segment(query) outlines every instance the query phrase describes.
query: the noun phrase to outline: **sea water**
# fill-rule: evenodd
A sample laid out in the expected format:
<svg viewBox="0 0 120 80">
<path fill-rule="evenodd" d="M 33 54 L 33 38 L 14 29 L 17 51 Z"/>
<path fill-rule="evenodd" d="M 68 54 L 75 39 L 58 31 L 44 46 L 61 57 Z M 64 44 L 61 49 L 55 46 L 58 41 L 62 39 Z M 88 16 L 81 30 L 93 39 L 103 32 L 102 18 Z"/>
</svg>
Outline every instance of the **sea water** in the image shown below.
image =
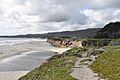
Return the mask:
<svg viewBox="0 0 120 80">
<path fill-rule="evenodd" d="M 30 71 L 36 68 L 37 67 L 38 67 L 49 58 L 54 55 L 55 55 L 55 53 L 50 51 L 41 49 L 42 50 L 36 51 L 30 51 L 18 54 L 18 55 L 13 56 L 0 60 L 0 71 L 4 72 L 5 71 Z M 31 38 L 33 39 L 19 38 L 0 38 L 0 45 L 9 45 L 14 46 L 12 45 L 17 44 L 24 43 L 34 41 L 38 41 L 42 44 L 39 46 L 46 48 L 52 47 L 51 46 L 47 44 L 46 39 L 39 39 Z"/>
<path fill-rule="evenodd" d="M 46 41 L 47 39 L 34 38 L 0 38 L 0 45 L 11 45 L 23 43 L 34 41 Z"/>
</svg>

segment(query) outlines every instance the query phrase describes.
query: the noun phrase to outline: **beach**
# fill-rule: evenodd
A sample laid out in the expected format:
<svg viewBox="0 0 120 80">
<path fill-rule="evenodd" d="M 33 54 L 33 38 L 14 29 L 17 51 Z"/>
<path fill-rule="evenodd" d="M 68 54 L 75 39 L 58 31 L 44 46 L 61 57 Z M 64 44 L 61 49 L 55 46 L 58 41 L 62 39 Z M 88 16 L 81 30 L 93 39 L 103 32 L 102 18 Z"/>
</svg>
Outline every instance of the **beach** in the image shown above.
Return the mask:
<svg viewBox="0 0 120 80">
<path fill-rule="evenodd" d="M 59 48 L 51 46 L 51 44 L 46 42 L 46 40 L 38 39 L 27 39 L 25 40 L 27 41 L 22 41 L 26 39 L 22 39 L 21 39 L 17 41 L 17 38 L 16 41 L 17 42 L 13 43 L 9 42 L 9 38 L 8 40 L 5 44 L 4 46 L 4 44 L 0 45 L 0 80 L 16 80 L 20 77 L 24 75 L 35 68 L 39 66 L 49 58 L 56 54 L 56 53 L 60 54 L 69 49 L 70 48 Z"/>
</svg>

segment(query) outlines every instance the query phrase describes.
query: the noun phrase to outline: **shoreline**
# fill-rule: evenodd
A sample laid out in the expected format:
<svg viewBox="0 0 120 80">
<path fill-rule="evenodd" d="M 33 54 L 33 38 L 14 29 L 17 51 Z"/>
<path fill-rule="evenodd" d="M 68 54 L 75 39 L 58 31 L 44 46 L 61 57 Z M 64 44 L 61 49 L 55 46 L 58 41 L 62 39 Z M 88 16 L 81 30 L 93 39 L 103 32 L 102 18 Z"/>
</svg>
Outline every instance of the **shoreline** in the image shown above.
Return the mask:
<svg viewBox="0 0 120 80">
<path fill-rule="evenodd" d="M 51 51 L 58 54 L 61 54 L 71 48 L 58 48 L 53 46 L 47 42 L 43 42 L 43 44 L 40 44 L 40 41 L 33 41 L 31 42 L 18 44 L 12 45 L 5 45 L 1 46 L 0 44 L 0 50 L 2 53 L 0 56 L 0 61 L 7 58 L 14 56 L 21 55 L 23 53 L 29 52 L 32 51 L 41 51 L 42 50 Z M 22 75 L 23 76 L 29 72 L 31 71 L 0 71 L 0 80 L 18 80 L 18 77 L 19 79 Z M 7 79 L 6 77 L 7 75 Z"/>
<path fill-rule="evenodd" d="M 34 41 L 30 42 L 18 44 L 10 45 L 0 45 L 0 54 L 1 52 L 0 56 L 0 60 L 6 58 L 13 56 L 18 55 L 25 52 L 33 51 L 37 51 L 46 50 L 56 52 L 60 54 L 61 54 L 65 51 L 71 49 L 69 48 L 58 48 L 51 45 L 50 44 L 50 43 L 43 41 L 46 45 L 47 44 L 48 47 L 45 46 L 45 47 L 42 45 L 38 45 L 42 42 L 40 41 Z"/>
</svg>

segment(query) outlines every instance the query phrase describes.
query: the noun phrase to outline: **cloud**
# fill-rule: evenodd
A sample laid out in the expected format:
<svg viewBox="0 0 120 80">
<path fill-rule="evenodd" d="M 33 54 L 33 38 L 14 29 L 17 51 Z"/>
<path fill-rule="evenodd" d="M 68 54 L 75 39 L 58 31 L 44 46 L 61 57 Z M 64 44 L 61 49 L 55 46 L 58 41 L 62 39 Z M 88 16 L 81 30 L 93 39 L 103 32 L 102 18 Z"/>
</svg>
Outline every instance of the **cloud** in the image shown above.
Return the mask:
<svg viewBox="0 0 120 80">
<path fill-rule="evenodd" d="M 14 34 L 19 34 L 36 33 L 53 32 L 58 31 L 73 30 L 91 28 L 102 27 L 107 23 L 111 21 L 119 21 L 120 19 L 120 1 L 118 0 L 91 0 L 93 1 L 87 0 L 46 0 L 0 0 L 0 35 L 5 34 L 9 35 Z M 98 4 L 100 5 L 95 5 Z"/>
<path fill-rule="evenodd" d="M 88 17 L 84 14 L 80 12 L 79 12 L 75 14 L 72 14 L 74 15 L 70 17 L 72 17 L 70 21 L 72 24 L 76 24 L 83 25 L 87 24 L 87 19 Z"/>
<path fill-rule="evenodd" d="M 118 8 L 116 9 L 120 8 L 120 4 L 119 6 L 120 2 L 120 0 L 93 0 L 93 2 L 91 4 L 93 9 L 100 9 L 113 8 Z M 97 4 L 98 4 L 98 5 L 97 6 Z"/>
<path fill-rule="evenodd" d="M 88 19 L 88 24 L 85 24 L 95 28 L 100 28 L 105 27 L 103 26 L 110 22 L 120 21 L 120 16 L 119 18 L 120 10 L 118 9 L 107 9 L 103 10 L 99 9 L 101 10 L 87 9 L 86 11 L 85 9 L 83 13 L 88 17 L 87 21 Z"/>
</svg>

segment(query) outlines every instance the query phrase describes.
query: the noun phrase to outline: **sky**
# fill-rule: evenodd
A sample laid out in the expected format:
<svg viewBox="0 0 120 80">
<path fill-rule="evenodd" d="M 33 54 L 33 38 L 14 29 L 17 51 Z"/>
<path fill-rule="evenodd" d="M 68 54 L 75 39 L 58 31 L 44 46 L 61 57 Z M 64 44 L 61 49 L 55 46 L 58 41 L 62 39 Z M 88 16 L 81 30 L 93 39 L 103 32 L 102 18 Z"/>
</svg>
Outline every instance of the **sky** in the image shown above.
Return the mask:
<svg viewBox="0 0 120 80">
<path fill-rule="evenodd" d="M 9 35 L 28 34 L 34 34 L 52 32 L 61 31 L 76 30 L 80 30 L 90 28 L 100 28 L 104 27 L 104 25 L 109 23 L 110 22 L 120 21 L 120 0 L 0 0 L 0 35 Z"/>
</svg>

